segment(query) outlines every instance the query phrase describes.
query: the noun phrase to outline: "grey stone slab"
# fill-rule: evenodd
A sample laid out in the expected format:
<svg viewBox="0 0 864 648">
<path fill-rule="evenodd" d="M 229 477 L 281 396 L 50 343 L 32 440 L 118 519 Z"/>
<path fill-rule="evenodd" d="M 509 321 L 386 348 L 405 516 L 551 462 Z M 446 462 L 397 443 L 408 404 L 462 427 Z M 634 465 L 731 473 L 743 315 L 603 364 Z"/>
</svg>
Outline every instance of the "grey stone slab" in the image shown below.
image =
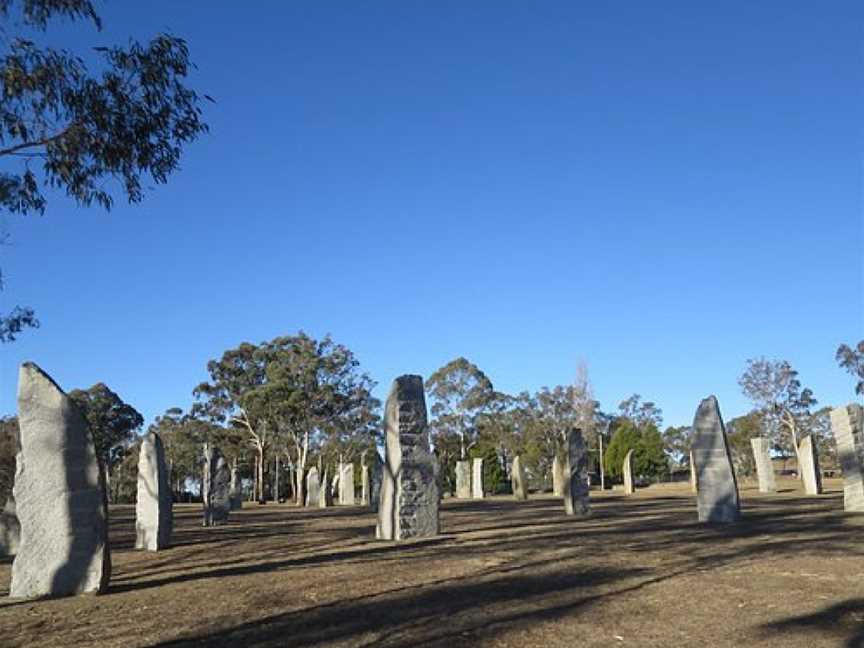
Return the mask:
<svg viewBox="0 0 864 648">
<path fill-rule="evenodd" d="M 740 519 L 740 503 L 736 480 L 724 425 L 716 397 L 711 396 L 701 401 L 694 418 L 692 448 L 693 459 L 697 475 L 697 511 L 699 521 L 721 523 L 734 523 Z"/>
<path fill-rule="evenodd" d="M 13 493 L 21 529 L 20 546 L 12 567 L 10 597 L 62 596 L 90 592 L 104 592 L 108 586 L 111 570 L 108 536 L 108 512 L 104 478 L 86 420 L 74 404 L 52 379 L 34 364 L 26 363 L 20 367 L 18 393 L 20 436 Z"/>
<path fill-rule="evenodd" d="M 514 497 L 518 500 L 524 500 L 528 499 L 528 491 L 526 479 L 520 456 L 517 455 L 512 462 L 511 471 L 511 484 Z"/>
<path fill-rule="evenodd" d="M 230 508 L 232 511 L 242 509 L 243 505 L 242 488 L 242 482 L 239 474 L 239 470 L 235 467 L 231 467 L 230 488 Z"/>
<path fill-rule="evenodd" d="M 552 475 L 553 495 L 558 496 L 563 496 L 564 492 L 564 463 L 559 458 L 557 453 L 553 458 L 551 472 L 552 470 Z"/>
<path fill-rule="evenodd" d="M 634 451 L 631 449 L 626 454 L 623 463 L 623 482 L 625 495 L 631 495 L 635 492 L 635 488 L 633 478 L 633 455 Z"/>
<path fill-rule="evenodd" d="M 563 494 L 566 514 L 580 517 L 589 515 L 590 509 L 588 474 L 588 457 L 587 450 L 581 430 L 572 428 L 568 433 L 567 444 L 567 460 L 564 467 Z"/>
<path fill-rule="evenodd" d="M 206 443 L 204 449 L 204 467 L 202 481 L 203 526 L 207 527 L 220 525 L 227 522 L 231 508 L 230 470 L 220 450 Z"/>
<path fill-rule="evenodd" d="M 321 493 L 319 474 L 317 467 L 311 467 L 307 473 L 306 478 L 306 496 L 305 507 L 318 507 L 320 503 Z"/>
<path fill-rule="evenodd" d="M 694 458 L 692 450 L 689 453 L 690 477 L 690 484 L 691 492 L 696 493 L 698 492 L 697 481 L 697 476 Z"/>
<path fill-rule="evenodd" d="M 17 515 L 14 496 L 10 493 L 3 509 L 0 513 L 0 556 L 13 556 L 17 554 L 20 543 L 20 522 Z"/>
<path fill-rule="evenodd" d="M 403 375 L 394 381 L 385 407 L 385 439 L 386 453 L 376 535 L 377 539 L 398 540 L 436 536 L 439 531 L 439 493 L 437 483 L 437 466 L 435 458 L 430 450 L 425 399 L 422 377 L 414 375 Z"/>
<path fill-rule="evenodd" d="M 343 463 L 339 465 L 339 482 L 338 486 L 339 500 L 340 505 L 355 505 L 354 465 L 353 463 Z"/>
<path fill-rule="evenodd" d="M 844 510 L 848 512 L 864 512 L 864 410 L 860 405 L 852 403 L 846 406 L 832 409 L 830 416 L 832 432 L 836 441 L 837 451 L 844 481 Z"/>
<path fill-rule="evenodd" d="M 776 492 L 776 484 L 774 472 L 769 450 L 770 446 L 769 441 L 762 437 L 753 437 L 751 441 L 758 481 L 758 489 L 760 493 L 772 493 Z"/>
<path fill-rule="evenodd" d="M 472 489 L 472 499 L 484 499 L 483 468 L 483 458 L 474 458 L 472 464 L 472 479 L 471 483 Z"/>
<path fill-rule="evenodd" d="M 472 493 L 471 488 L 471 462 L 467 460 L 456 461 L 456 498 L 467 499 L 471 498 Z"/>
<path fill-rule="evenodd" d="M 805 493 L 809 495 L 818 495 L 822 493 L 822 483 L 821 474 L 816 446 L 812 435 L 807 435 L 800 441 L 798 451 L 800 471 L 804 485 Z"/>
<path fill-rule="evenodd" d="M 373 511 L 378 511 L 381 490 L 382 474 L 382 461 L 378 452 L 373 450 L 370 454 L 371 459 L 368 464 L 362 465 L 363 493 L 363 505 L 368 506 Z"/>
<path fill-rule="evenodd" d="M 173 525 L 173 515 L 172 510 L 173 502 L 168 468 L 161 439 L 157 433 L 149 432 L 142 438 L 139 452 L 136 509 L 136 549 L 155 551 L 167 548 L 170 544 Z"/>
</svg>

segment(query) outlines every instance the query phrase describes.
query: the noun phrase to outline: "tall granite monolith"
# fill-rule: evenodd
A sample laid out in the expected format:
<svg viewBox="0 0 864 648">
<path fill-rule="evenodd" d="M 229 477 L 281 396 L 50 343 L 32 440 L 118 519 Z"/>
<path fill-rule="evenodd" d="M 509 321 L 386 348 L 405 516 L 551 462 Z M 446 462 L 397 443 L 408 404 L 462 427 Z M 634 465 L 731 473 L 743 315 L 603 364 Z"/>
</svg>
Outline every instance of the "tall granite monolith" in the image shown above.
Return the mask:
<svg viewBox="0 0 864 648">
<path fill-rule="evenodd" d="M 317 467 L 311 467 L 307 473 L 306 478 L 306 496 L 305 507 L 319 507 L 321 494 L 319 475 Z"/>
<path fill-rule="evenodd" d="M 360 473 L 361 483 L 360 506 L 369 506 L 370 502 L 370 487 L 369 466 L 364 463 L 361 463 Z"/>
<path fill-rule="evenodd" d="M 563 495 L 566 515 L 585 516 L 589 515 L 588 455 L 581 429 L 570 429 L 567 435 L 567 454 L 564 466 Z"/>
<path fill-rule="evenodd" d="M 340 505 L 348 505 L 353 506 L 355 503 L 354 463 L 341 463 L 339 466 L 339 481 L 338 485 L 339 501 Z"/>
<path fill-rule="evenodd" d="M 373 512 L 378 510 L 381 489 L 382 475 L 382 462 L 380 456 L 376 450 L 371 451 L 371 459 L 362 466 L 362 491 L 363 505 L 368 506 Z"/>
<path fill-rule="evenodd" d="M 435 536 L 439 531 L 439 492 L 437 484 L 437 467 L 434 455 L 430 451 L 425 398 L 422 377 L 415 375 L 402 375 L 393 382 L 385 409 L 385 460 L 376 537 L 385 540 L 398 540 Z"/>
<path fill-rule="evenodd" d="M 844 482 L 844 510 L 848 512 L 864 512 L 864 408 L 857 404 L 850 404 L 845 407 L 833 408 L 830 415 L 832 431 L 836 441 L 836 446 Z"/>
<path fill-rule="evenodd" d="M 329 482 L 329 474 L 326 468 L 323 471 L 319 491 L 318 508 L 325 508 L 333 506 L 332 488 Z"/>
<path fill-rule="evenodd" d="M 799 469 L 803 482 L 806 495 L 818 495 L 822 493 L 822 482 L 817 450 L 813 435 L 808 435 L 803 438 L 799 444 L 798 459 L 799 457 Z"/>
<path fill-rule="evenodd" d="M 776 485 L 774 472 L 769 450 L 770 445 L 768 440 L 762 437 L 752 437 L 751 441 L 758 481 L 758 489 L 760 493 L 771 493 L 776 492 Z"/>
<path fill-rule="evenodd" d="M 472 464 L 472 478 L 471 482 L 472 488 L 472 499 L 484 499 L 483 466 L 484 462 L 482 458 L 474 458 Z"/>
<path fill-rule="evenodd" d="M 526 479 L 520 456 L 516 455 L 511 466 L 511 484 L 514 497 L 518 500 L 524 500 L 528 499 L 528 492 Z"/>
<path fill-rule="evenodd" d="M 12 566 L 10 597 L 62 596 L 90 592 L 105 592 L 110 578 L 111 566 L 108 538 L 108 516 L 105 482 L 86 420 L 76 406 L 48 375 L 33 363 L 23 363 L 19 374 L 18 397 L 20 435 L 13 492 L 21 530 L 19 550 Z"/>
<path fill-rule="evenodd" d="M 724 425 L 716 397 L 711 396 L 701 401 L 694 419 L 692 445 L 692 450 L 697 476 L 697 508 L 699 521 L 722 523 L 732 523 L 740 520 L 740 503 L 737 485 Z"/>
<path fill-rule="evenodd" d="M 631 449 L 626 454 L 623 463 L 622 472 L 623 470 L 623 483 L 625 495 L 631 495 L 635 493 L 635 488 L 633 478 L 633 455 L 634 451 Z"/>
<path fill-rule="evenodd" d="M 236 466 L 232 466 L 230 473 L 230 511 L 242 509 L 243 504 L 242 487 L 242 481 L 239 474 L 239 470 Z"/>
<path fill-rule="evenodd" d="M 168 467 L 166 463 L 162 441 L 157 433 L 149 432 L 142 439 L 139 452 L 136 509 L 136 539 L 135 548 L 156 551 L 167 548 L 170 544 L 173 523 L 172 510 L 172 497 Z"/>
<path fill-rule="evenodd" d="M 11 493 L 7 497 L 4 508 L 0 513 L 0 556 L 13 556 L 17 554 L 20 543 L 20 522 L 17 516 L 15 500 Z"/>
<path fill-rule="evenodd" d="M 553 457 L 552 468 L 551 466 L 552 477 L 553 495 L 558 496 L 563 496 L 564 492 L 564 463 L 560 460 L 557 454 Z"/>
<path fill-rule="evenodd" d="M 203 526 L 207 527 L 220 525 L 227 522 L 231 508 L 230 470 L 224 457 L 218 448 L 205 443 L 204 450 L 204 467 L 202 481 Z"/>
<path fill-rule="evenodd" d="M 455 470 L 456 484 L 456 498 L 465 499 L 471 498 L 472 493 L 471 488 L 471 462 L 467 460 L 461 460 L 456 462 Z"/>
</svg>

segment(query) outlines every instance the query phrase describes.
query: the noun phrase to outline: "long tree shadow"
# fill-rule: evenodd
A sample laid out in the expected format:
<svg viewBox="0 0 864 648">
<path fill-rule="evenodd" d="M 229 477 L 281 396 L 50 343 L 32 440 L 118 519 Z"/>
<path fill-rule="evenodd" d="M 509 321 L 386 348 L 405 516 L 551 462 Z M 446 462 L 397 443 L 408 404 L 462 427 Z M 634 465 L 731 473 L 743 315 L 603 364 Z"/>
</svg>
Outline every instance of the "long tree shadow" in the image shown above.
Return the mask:
<svg viewBox="0 0 864 648">
<path fill-rule="evenodd" d="M 803 615 L 790 617 L 784 620 L 764 625 L 762 629 L 768 635 L 790 630 L 818 633 L 822 636 L 836 636 L 843 641 L 844 648 L 864 648 L 864 598 L 855 598 L 830 605 L 817 612 Z"/>
</svg>

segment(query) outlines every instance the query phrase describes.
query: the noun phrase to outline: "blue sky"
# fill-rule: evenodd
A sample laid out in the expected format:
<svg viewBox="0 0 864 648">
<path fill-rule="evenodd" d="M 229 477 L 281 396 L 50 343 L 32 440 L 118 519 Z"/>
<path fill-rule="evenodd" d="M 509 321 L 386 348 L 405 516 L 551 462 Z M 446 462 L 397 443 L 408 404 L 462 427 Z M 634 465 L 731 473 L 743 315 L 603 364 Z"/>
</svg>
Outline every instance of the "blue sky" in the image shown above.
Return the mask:
<svg viewBox="0 0 864 648">
<path fill-rule="evenodd" d="M 35 307 L 43 325 L 0 350 L 0 412 L 14 413 L 18 363 L 35 360 L 67 389 L 105 381 L 150 419 L 172 405 L 187 406 L 208 360 L 243 341 L 257 342 L 301 329 L 346 343 L 378 383 L 379 397 L 399 373 L 428 374 L 460 354 L 484 368 L 498 389 L 513 392 L 572 381 L 579 361 L 587 362 L 597 396 L 607 411 L 634 391 L 662 406 L 667 424 L 689 424 L 700 398 L 716 393 L 727 419 L 749 408 L 735 383 L 748 357 L 788 358 L 824 405 L 852 400 L 854 382 L 833 361 L 837 344 L 864 338 L 864 218 L 862 214 L 862 115 L 864 7 L 860 2 L 598 3 L 437 2 L 210 3 L 104 3 L 104 32 L 56 24 L 48 36 L 78 46 L 121 43 L 168 29 L 186 38 L 198 68 L 193 85 L 218 101 L 205 109 L 212 132 L 189 148 L 179 172 L 135 207 L 119 203 L 111 212 L 78 208 L 55 195 L 43 217 L 2 216 L 9 243 L 0 250 L 4 278 L 3 309 L 22 303 Z"/>
</svg>

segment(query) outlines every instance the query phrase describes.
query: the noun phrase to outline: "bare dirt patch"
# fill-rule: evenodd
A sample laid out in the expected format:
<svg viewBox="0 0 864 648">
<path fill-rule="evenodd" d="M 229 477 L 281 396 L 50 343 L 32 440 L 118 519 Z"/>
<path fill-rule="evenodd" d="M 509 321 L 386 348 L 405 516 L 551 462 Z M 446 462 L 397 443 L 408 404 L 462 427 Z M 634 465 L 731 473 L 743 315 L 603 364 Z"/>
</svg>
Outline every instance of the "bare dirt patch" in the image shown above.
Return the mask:
<svg viewBox="0 0 864 648">
<path fill-rule="evenodd" d="M 741 646 L 864 646 L 864 518 L 844 515 L 839 481 L 829 479 L 827 495 L 806 498 L 794 481 L 780 481 L 780 494 L 760 497 L 751 487 L 743 489 L 745 522 L 733 527 L 713 527 L 696 523 L 695 503 L 686 488 L 651 487 L 628 499 L 617 493 L 592 494 L 592 515 L 587 521 L 565 517 L 560 501 L 547 495 L 522 502 L 497 497 L 478 502 L 444 500 L 441 537 L 396 545 L 374 541 L 374 516 L 355 506 L 308 511 L 288 506 L 250 506 L 233 514 L 228 526 L 201 529 L 199 506 L 177 506 L 175 546 L 159 554 L 133 551 L 134 507 L 112 507 L 113 576 L 109 594 L 42 601 L 0 600 L 0 646 L 421 646 Z M 10 561 L 0 563 L 0 594 L 8 594 Z"/>
</svg>

